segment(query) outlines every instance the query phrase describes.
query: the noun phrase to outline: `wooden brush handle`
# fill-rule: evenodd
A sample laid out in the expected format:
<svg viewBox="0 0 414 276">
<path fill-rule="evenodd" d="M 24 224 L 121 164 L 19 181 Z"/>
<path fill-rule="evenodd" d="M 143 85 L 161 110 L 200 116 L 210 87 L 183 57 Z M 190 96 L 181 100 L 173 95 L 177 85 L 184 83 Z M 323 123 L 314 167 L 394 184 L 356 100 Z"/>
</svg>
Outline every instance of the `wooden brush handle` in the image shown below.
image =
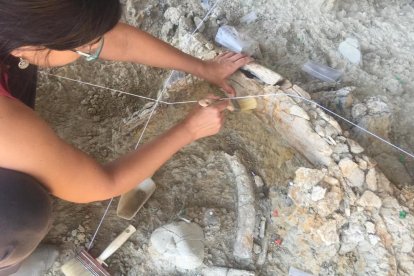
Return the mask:
<svg viewBox="0 0 414 276">
<path fill-rule="evenodd" d="M 106 259 L 110 257 L 113 253 L 121 247 L 136 230 L 135 226 L 129 225 L 122 233 L 115 238 L 101 254 L 97 259 L 98 262 L 102 264 Z"/>
</svg>

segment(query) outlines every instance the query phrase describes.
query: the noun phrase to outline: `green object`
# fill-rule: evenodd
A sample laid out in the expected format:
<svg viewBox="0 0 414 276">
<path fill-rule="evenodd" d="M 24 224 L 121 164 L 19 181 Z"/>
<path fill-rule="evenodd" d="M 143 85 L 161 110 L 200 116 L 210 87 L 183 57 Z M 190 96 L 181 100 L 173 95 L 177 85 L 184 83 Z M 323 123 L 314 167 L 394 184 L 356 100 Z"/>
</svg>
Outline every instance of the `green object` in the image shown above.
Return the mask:
<svg viewBox="0 0 414 276">
<path fill-rule="evenodd" d="M 402 164 L 403 162 L 403 165 L 406 161 L 406 157 L 402 155 L 401 155 L 399 159 Z"/>
<path fill-rule="evenodd" d="M 403 211 L 400 211 L 399 216 L 401 219 L 405 219 L 407 215 L 407 212 Z"/>
<path fill-rule="evenodd" d="M 395 75 L 395 77 L 399 82 L 399 83 L 403 85 L 404 83 L 404 82 L 399 76 Z"/>
</svg>

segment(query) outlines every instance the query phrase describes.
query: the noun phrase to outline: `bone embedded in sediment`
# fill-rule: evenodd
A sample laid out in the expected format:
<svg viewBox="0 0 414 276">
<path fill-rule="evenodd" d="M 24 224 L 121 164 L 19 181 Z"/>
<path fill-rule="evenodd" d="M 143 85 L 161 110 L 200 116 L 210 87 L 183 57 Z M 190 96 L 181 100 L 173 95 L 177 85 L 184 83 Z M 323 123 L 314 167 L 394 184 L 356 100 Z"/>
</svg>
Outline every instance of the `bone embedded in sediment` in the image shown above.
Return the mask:
<svg viewBox="0 0 414 276">
<path fill-rule="evenodd" d="M 234 245 L 233 255 L 237 261 L 246 264 L 252 263 L 252 255 L 256 213 L 255 208 L 255 201 L 253 184 L 249 177 L 246 169 L 236 156 L 232 156 L 225 154 L 227 161 L 235 177 L 237 192 L 237 211 L 238 215 L 237 220 L 237 228 L 236 239 Z"/>
<path fill-rule="evenodd" d="M 266 84 L 271 85 L 275 85 L 279 83 L 279 82 L 283 80 L 283 77 L 277 73 L 259 64 L 255 63 L 251 63 L 246 65 L 241 69 L 247 71 Z"/>
</svg>

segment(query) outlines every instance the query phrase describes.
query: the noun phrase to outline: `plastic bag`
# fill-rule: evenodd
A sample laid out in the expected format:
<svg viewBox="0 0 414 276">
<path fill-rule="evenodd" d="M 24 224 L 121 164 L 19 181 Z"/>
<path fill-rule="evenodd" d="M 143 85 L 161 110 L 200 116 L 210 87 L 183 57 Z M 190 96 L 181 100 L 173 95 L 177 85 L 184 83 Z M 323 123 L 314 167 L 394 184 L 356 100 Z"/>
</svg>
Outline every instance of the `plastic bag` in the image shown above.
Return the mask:
<svg viewBox="0 0 414 276">
<path fill-rule="evenodd" d="M 261 57 L 261 53 L 259 43 L 254 40 L 248 36 L 238 31 L 233 26 L 225 25 L 220 27 L 215 38 L 216 42 L 226 48 L 234 52 L 247 54 L 251 56 Z"/>
<path fill-rule="evenodd" d="M 342 75 L 342 72 L 328 66 L 311 61 L 309 61 L 303 65 L 302 70 L 314 77 L 326 82 L 338 82 Z"/>
</svg>

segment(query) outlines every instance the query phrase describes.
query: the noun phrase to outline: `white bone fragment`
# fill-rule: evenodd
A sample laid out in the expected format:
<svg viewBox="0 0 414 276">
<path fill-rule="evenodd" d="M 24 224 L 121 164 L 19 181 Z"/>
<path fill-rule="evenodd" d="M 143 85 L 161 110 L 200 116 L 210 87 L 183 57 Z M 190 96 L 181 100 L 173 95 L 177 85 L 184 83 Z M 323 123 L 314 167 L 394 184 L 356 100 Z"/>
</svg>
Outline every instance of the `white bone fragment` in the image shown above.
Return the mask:
<svg viewBox="0 0 414 276">
<path fill-rule="evenodd" d="M 267 68 L 256 63 L 252 63 L 244 66 L 242 69 L 248 71 L 260 80 L 269 85 L 274 85 L 283 80 L 283 77 L 278 74 L 275 72 Z"/>
</svg>

